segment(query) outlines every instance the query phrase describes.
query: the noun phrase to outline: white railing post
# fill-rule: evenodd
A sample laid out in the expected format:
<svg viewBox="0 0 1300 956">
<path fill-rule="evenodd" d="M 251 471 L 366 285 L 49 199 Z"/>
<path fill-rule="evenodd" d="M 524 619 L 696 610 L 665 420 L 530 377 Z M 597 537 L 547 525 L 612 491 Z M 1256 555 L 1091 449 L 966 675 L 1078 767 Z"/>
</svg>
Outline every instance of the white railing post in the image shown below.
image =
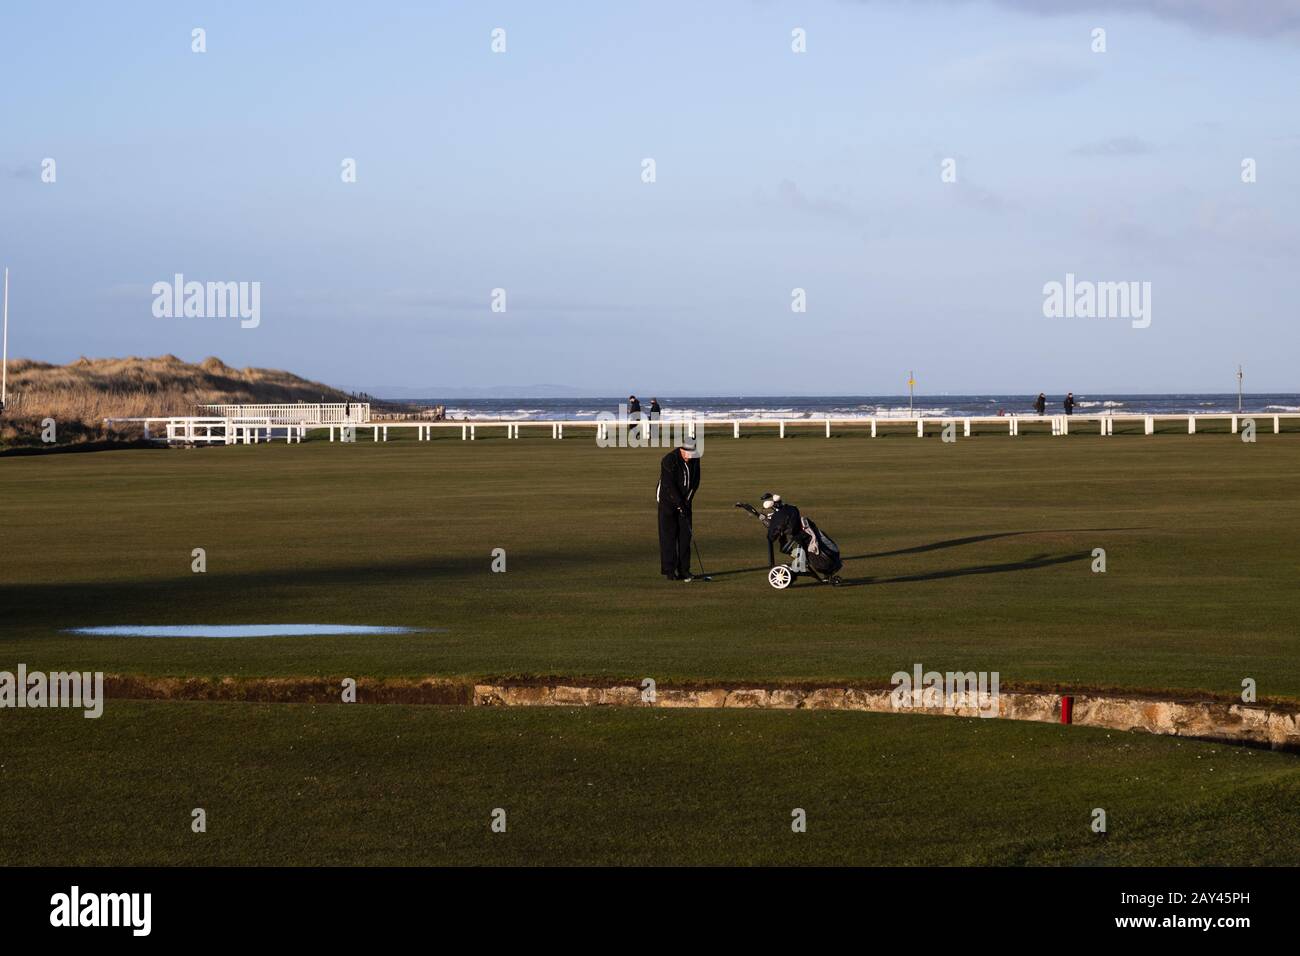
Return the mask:
<svg viewBox="0 0 1300 956">
<path fill-rule="evenodd" d="M 468 440 L 468 425 L 462 425 L 462 441 Z"/>
<path fill-rule="evenodd" d="M 829 418 L 827 418 L 825 424 L 825 437 L 831 437 L 831 423 Z"/>
<path fill-rule="evenodd" d="M 780 419 L 779 426 L 779 437 L 783 439 L 785 436 L 785 421 Z"/>
<path fill-rule="evenodd" d="M 963 421 L 963 437 L 971 437 L 971 422 L 970 418 L 965 418 Z"/>
<path fill-rule="evenodd" d="M 470 440 L 472 441 L 476 440 L 476 426 L 471 424 L 470 429 Z"/>
<path fill-rule="evenodd" d="M 923 419 L 918 418 L 916 423 L 917 425 L 917 438 L 924 437 Z"/>
<path fill-rule="evenodd" d="M 1188 434 L 1196 434 L 1196 415 L 1188 415 Z"/>
<path fill-rule="evenodd" d="M 1231 433 L 1235 435 L 1238 431 L 1238 415 L 1231 415 Z"/>
<path fill-rule="evenodd" d="M 740 438 L 740 424 L 739 420 L 733 420 L 733 438 Z"/>
<path fill-rule="evenodd" d="M 1280 434 L 1280 416 L 1276 415 L 1273 418 L 1273 430 L 1274 434 Z"/>
<path fill-rule="evenodd" d="M 871 418 L 870 421 L 870 433 L 872 438 L 877 438 L 877 422 L 875 418 Z"/>
</svg>

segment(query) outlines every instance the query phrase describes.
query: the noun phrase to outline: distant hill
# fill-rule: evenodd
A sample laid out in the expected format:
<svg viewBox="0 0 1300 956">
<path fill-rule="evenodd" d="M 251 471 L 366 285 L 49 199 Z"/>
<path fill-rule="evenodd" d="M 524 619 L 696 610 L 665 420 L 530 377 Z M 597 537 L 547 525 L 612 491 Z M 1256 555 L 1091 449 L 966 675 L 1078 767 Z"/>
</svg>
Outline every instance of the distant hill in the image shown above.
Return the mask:
<svg viewBox="0 0 1300 956">
<path fill-rule="evenodd" d="M 605 397 L 620 394 L 618 389 L 591 389 L 574 386 L 547 384 L 537 384 L 522 386 L 433 386 L 421 387 L 399 386 L 369 386 L 364 391 L 392 400 L 475 399 L 520 398 L 568 398 Z"/>
<path fill-rule="evenodd" d="M 41 419 L 52 416 L 63 433 L 65 429 L 87 438 L 102 437 L 102 419 L 194 414 L 195 403 L 237 404 L 356 401 L 356 395 L 279 370 L 254 368 L 234 369 L 214 356 L 193 364 L 173 356 L 90 359 L 84 357 L 64 366 L 30 360 L 12 360 L 8 370 L 9 404 L 4 413 L 0 438 L 15 440 L 31 434 Z"/>
</svg>

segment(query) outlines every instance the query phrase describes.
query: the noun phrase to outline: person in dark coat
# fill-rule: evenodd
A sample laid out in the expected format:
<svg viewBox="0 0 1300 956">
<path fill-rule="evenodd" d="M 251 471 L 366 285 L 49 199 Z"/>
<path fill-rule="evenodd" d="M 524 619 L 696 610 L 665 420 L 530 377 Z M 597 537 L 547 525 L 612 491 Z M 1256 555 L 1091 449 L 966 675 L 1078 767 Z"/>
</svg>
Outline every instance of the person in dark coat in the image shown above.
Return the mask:
<svg viewBox="0 0 1300 956">
<path fill-rule="evenodd" d="M 629 438 L 634 434 L 639 437 L 640 433 L 640 428 L 641 404 L 635 395 L 630 395 L 628 399 Z"/>
<path fill-rule="evenodd" d="M 652 443 L 657 443 L 659 439 L 659 422 L 661 418 L 661 408 L 656 397 L 652 399 L 651 405 L 649 410 L 650 428 L 650 437 Z"/>
<path fill-rule="evenodd" d="M 672 450 L 662 458 L 656 495 L 661 562 L 661 571 L 667 580 L 692 581 L 690 568 L 692 500 L 700 484 L 700 451 L 683 446 Z"/>
<path fill-rule="evenodd" d="M 1075 402 L 1072 391 L 1065 398 L 1063 404 L 1064 410 L 1066 415 L 1072 415 L 1076 403 Z"/>
<path fill-rule="evenodd" d="M 1035 411 L 1037 415 L 1041 416 L 1045 414 L 1046 402 L 1045 393 L 1040 393 L 1034 404 Z"/>
</svg>

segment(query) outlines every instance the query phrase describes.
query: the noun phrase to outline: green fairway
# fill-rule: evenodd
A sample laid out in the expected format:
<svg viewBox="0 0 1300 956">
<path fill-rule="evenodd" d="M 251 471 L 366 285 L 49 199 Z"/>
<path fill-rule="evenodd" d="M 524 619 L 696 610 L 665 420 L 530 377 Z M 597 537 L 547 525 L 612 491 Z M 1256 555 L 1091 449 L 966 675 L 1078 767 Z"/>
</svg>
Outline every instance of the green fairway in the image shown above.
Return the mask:
<svg viewBox="0 0 1300 956">
<path fill-rule="evenodd" d="M 1169 738 L 1013 722 L 817 712 L 484 709 L 351 705 L 149 703 L 112 701 L 99 721 L 65 711 L 29 712 L 0 720 L 0 864 L 519 864 L 574 863 L 1073 864 L 1300 864 L 1300 773 L 1294 756 Z M 1106 812 L 1106 837 L 1089 829 L 1096 807 Z M 195 807 L 207 812 L 207 833 L 190 830 Z M 495 809 L 505 809 L 506 832 L 489 829 Z M 796 807 L 806 812 L 807 832 L 790 829 Z"/>
<path fill-rule="evenodd" d="M 1243 678 L 1255 678 L 1261 696 L 1300 698 L 1295 550 L 1300 436 L 1263 434 L 1255 445 L 1223 435 L 977 437 L 956 442 L 800 433 L 791 437 L 708 435 L 695 524 L 712 583 L 670 584 L 659 577 L 654 506 L 658 450 L 599 449 L 589 437 L 327 443 L 130 451 L 0 459 L 0 594 L 6 612 L 0 651 L 6 666 L 177 675 L 549 675 L 712 680 L 881 680 L 918 662 L 931 669 L 999 671 L 1004 687 L 1019 683 L 1239 692 Z M 847 559 L 842 589 L 802 582 L 783 594 L 766 586 L 762 529 L 731 504 L 778 490 L 836 537 Z M 89 625 L 277 622 L 378 624 L 447 629 L 401 636 L 199 640 L 76 637 L 61 629 Z M 492 549 L 506 549 L 507 573 L 490 571 Z M 190 572 L 194 548 L 206 549 L 207 573 Z M 1106 549 L 1107 573 L 1091 572 L 1093 548 Z"/>
</svg>

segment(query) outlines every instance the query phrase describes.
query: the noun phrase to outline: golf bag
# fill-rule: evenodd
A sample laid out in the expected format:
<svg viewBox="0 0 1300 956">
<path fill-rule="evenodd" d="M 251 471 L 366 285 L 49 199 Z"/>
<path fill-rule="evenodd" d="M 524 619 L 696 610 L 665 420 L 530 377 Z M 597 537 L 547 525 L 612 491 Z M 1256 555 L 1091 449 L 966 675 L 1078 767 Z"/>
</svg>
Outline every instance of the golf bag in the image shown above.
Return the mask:
<svg viewBox="0 0 1300 956">
<path fill-rule="evenodd" d="M 767 530 L 769 557 L 769 582 L 774 588 L 783 589 L 789 586 L 799 574 L 809 574 L 818 580 L 835 585 L 840 583 L 838 572 L 844 567 L 838 545 L 810 519 L 802 516 L 796 507 L 781 503 L 779 497 L 769 504 L 767 499 L 774 497 L 766 495 L 763 513 L 746 503 L 737 502 L 736 506 L 757 517 Z M 774 546 L 779 546 L 782 552 L 792 558 L 788 565 L 776 564 Z"/>
<path fill-rule="evenodd" d="M 838 573 L 843 567 L 839 546 L 810 519 L 800 516 L 800 527 L 797 534 L 798 544 L 805 551 L 807 563 L 812 570 L 825 577 L 829 577 Z"/>
</svg>

